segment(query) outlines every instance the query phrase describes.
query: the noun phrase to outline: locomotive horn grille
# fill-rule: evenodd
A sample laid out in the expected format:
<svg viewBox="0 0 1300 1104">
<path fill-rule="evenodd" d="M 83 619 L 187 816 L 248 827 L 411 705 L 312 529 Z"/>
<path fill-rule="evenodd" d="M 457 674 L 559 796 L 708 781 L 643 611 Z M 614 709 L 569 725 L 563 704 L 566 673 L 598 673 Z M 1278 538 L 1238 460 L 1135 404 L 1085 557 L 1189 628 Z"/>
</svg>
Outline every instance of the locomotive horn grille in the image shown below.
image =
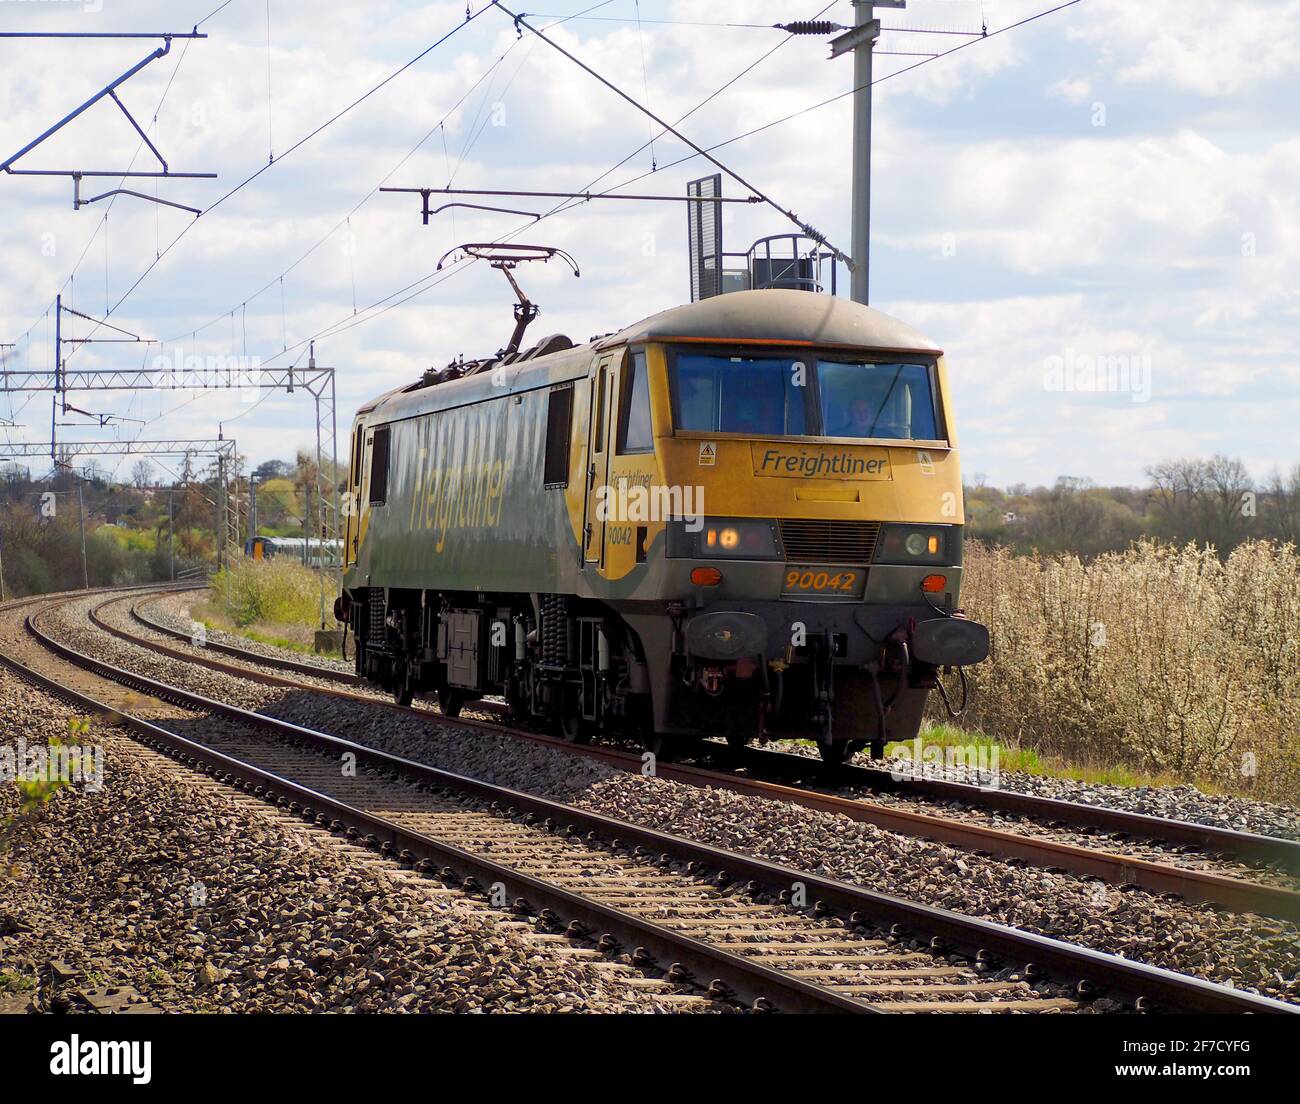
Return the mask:
<svg viewBox="0 0 1300 1104">
<path fill-rule="evenodd" d="M 805 563 L 870 564 L 881 526 L 881 522 L 810 519 L 780 519 L 779 524 L 781 540 L 787 561 Z"/>
</svg>

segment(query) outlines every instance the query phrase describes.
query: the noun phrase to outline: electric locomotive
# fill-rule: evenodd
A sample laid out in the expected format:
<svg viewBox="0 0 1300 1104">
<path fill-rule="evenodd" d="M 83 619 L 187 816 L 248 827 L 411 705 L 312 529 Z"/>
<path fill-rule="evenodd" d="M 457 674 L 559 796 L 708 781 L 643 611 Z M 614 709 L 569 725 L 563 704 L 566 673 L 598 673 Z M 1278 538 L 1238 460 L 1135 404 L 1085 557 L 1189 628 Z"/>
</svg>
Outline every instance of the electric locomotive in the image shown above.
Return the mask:
<svg viewBox="0 0 1300 1104">
<path fill-rule="evenodd" d="M 989 633 L 960 612 L 963 500 L 953 414 L 942 350 L 902 322 L 843 298 L 798 289 L 732 292 L 669 310 L 581 346 L 557 334 L 528 349 L 434 371 L 363 406 L 354 423 L 346 511 L 344 588 L 335 610 L 354 637 L 357 674 L 403 701 L 431 693 L 450 716 L 484 695 L 503 696 L 513 715 L 547 723 L 574 742 L 601 732 L 625 734 L 656 750 L 708 735 L 734 743 L 797 736 L 815 741 L 826 761 L 917 734 L 927 698 L 943 671 L 985 659 Z"/>
</svg>

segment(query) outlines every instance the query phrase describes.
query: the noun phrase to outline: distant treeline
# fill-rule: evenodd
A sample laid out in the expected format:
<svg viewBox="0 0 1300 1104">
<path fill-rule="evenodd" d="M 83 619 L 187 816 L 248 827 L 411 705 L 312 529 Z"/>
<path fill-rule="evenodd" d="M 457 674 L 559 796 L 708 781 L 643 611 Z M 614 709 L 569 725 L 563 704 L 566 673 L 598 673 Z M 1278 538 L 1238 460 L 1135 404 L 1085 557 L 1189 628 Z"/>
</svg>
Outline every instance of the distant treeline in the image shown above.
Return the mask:
<svg viewBox="0 0 1300 1104">
<path fill-rule="evenodd" d="M 1023 553 L 1071 552 L 1087 558 L 1128 548 L 1136 539 L 1153 539 L 1176 545 L 1211 546 L 1223 557 L 1248 540 L 1269 540 L 1300 545 L 1300 463 L 1285 474 L 1275 473 L 1257 485 L 1240 461 L 1217 455 L 1210 458 L 1167 461 L 1147 469 L 1148 487 L 1096 487 L 1087 478 L 1061 477 L 1053 486 L 1029 488 L 1021 484 L 1002 490 L 986 486 L 978 479 L 966 489 L 966 536 Z"/>
<path fill-rule="evenodd" d="M 117 482 L 93 463 L 73 468 L 68 457 L 49 477 L 33 479 L 31 469 L 10 465 L 0 469 L 0 565 L 6 598 L 82 587 L 83 571 L 91 586 L 123 585 L 169 579 L 174 565 L 177 574 L 214 564 L 220 491 L 215 463 L 199 470 L 187 462 L 170 471 L 145 460 L 136 461 L 126 482 Z M 265 536 L 301 536 L 306 525 L 315 531 L 319 524 L 314 495 L 306 493 L 316 479 L 315 459 L 301 453 L 295 463 L 268 461 L 247 476 L 241 458 L 235 460 L 230 494 L 238 503 L 241 537 L 249 536 L 251 484 L 257 488 L 257 530 Z M 312 503 L 311 516 L 304 518 L 304 502 Z M 83 527 L 85 536 L 84 569 L 82 549 Z"/>
<path fill-rule="evenodd" d="M 159 469 L 142 459 L 121 484 L 93 465 L 75 471 L 64 463 L 52 477 L 33 479 L 30 470 L 12 466 L 0 468 L 0 551 L 6 595 L 15 596 L 79 587 L 82 583 L 81 527 L 84 520 L 87 570 L 92 587 L 144 582 L 169 578 L 173 556 L 178 572 L 214 561 L 218 484 L 213 466 L 197 471 L 185 464 L 159 484 Z M 1022 553 L 1073 553 L 1085 558 L 1126 549 L 1136 540 L 1152 539 L 1175 545 L 1212 546 L 1222 558 L 1244 542 L 1259 539 L 1300 545 L 1300 465 L 1255 484 L 1240 461 L 1218 456 L 1207 459 L 1169 461 L 1148 469 L 1148 487 L 1097 487 L 1084 478 L 1062 477 L 1051 487 L 995 489 L 977 479 L 966 490 L 967 536 Z M 236 461 L 242 536 L 248 535 L 250 484 L 256 487 L 258 533 L 274 536 L 298 536 L 318 528 L 311 488 L 316 478 L 313 458 L 301 453 L 294 463 L 270 460 L 245 476 L 241 459 Z M 174 540 L 170 540 L 169 501 L 174 512 Z"/>
</svg>

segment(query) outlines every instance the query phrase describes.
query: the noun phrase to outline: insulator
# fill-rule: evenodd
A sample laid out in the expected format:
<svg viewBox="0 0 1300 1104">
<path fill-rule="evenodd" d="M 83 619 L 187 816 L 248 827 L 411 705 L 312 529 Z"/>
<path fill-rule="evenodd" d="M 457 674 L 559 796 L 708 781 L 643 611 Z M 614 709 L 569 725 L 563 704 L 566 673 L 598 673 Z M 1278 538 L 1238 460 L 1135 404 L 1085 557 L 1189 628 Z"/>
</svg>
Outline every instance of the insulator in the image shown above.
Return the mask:
<svg viewBox="0 0 1300 1104">
<path fill-rule="evenodd" d="M 822 20 L 816 21 L 802 20 L 784 24 L 777 24 L 774 28 L 783 30 L 792 35 L 828 35 L 848 28 L 834 22 Z"/>
</svg>

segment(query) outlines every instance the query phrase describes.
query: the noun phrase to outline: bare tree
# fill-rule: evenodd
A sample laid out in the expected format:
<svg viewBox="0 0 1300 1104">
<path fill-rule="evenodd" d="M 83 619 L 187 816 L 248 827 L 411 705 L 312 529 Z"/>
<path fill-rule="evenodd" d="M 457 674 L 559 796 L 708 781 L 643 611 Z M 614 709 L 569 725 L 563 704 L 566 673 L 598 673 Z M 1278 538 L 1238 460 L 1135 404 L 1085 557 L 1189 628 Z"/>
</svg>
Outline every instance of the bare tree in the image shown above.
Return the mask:
<svg viewBox="0 0 1300 1104">
<path fill-rule="evenodd" d="M 1265 495 L 1266 522 L 1268 534 L 1282 542 L 1289 542 L 1300 545 L 1300 464 L 1296 464 L 1285 477 L 1275 470 L 1264 489 Z"/>
<path fill-rule="evenodd" d="M 1176 460 L 1163 462 L 1146 469 L 1153 484 L 1151 507 L 1161 535 L 1175 541 L 1211 545 L 1224 555 L 1247 536 L 1253 514 L 1253 484 L 1242 462 L 1219 454 L 1207 460 Z"/>
<path fill-rule="evenodd" d="M 1096 497 L 1088 493 L 1092 488 L 1091 480 L 1080 477 L 1062 476 L 1040 501 L 1033 520 L 1033 535 L 1044 550 L 1054 551 L 1079 549 L 1094 539 L 1099 529 L 1103 514 L 1103 507 Z"/>
<path fill-rule="evenodd" d="M 1242 461 L 1215 454 L 1206 463 L 1208 492 L 1207 514 L 1212 532 L 1212 544 L 1225 554 L 1247 537 L 1257 510 L 1253 482 Z"/>
</svg>

